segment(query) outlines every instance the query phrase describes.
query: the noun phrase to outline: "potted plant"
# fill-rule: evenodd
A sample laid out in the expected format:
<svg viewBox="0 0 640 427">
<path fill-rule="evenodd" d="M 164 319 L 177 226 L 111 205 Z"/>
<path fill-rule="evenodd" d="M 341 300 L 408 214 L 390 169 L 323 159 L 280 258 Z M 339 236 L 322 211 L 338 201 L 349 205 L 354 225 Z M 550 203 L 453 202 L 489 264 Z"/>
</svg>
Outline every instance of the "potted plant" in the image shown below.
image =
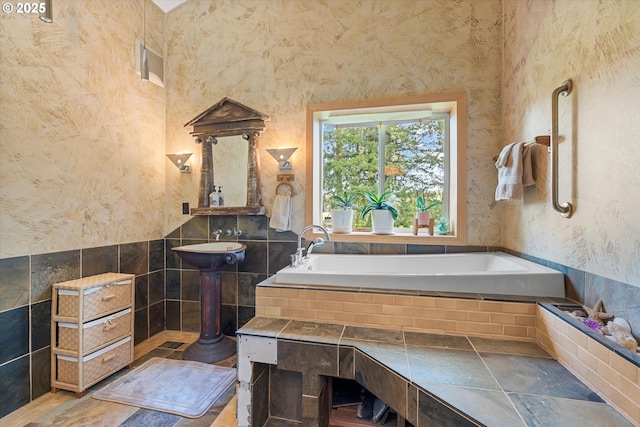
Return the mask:
<svg viewBox="0 0 640 427">
<path fill-rule="evenodd" d="M 442 204 L 442 201 L 436 201 L 429 204 L 430 205 L 425 205 L 424 197 L 418 195 L 417 200 L 417 207 L 416 218 L 418 221 L 418 225 L 429 225 L 430 219 L 430 214 L 429 210 L 433 208 Z"/>
<path fill-rule="evenodd" d="M 331 209 L 332 223 L 332 231 L 335 233 L 351 233 L 353 222 L 353 209 L 355 205 L 356 196 L 345 191 L 343 196 L 334 196 L 333 206 L 338 209 Z"/>
<path fill-rule="evenodd" d="M 372 220 L 372 232 L 375 234 L 393 234 L 393 224 L 398 215 L 398 211 L 394 205 L 387 199 L 391 192 L 387 191 L 378 196 L 371 192 L 367 192 L 365 196 L 367 202 L 362 209 L 361 214 L 361 219 L 364 219 L 369 212 L 371 212 Z"/>
</svg>

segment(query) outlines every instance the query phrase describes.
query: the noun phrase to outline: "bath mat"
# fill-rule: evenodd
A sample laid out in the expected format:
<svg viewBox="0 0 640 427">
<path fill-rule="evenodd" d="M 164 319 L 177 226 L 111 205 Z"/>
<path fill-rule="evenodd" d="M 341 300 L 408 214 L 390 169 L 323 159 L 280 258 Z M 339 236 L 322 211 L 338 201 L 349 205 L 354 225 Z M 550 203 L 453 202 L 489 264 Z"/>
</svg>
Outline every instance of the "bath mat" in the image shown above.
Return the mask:
<svg viewBox="0 0 640 427">
<path fill-rule="evenodd" d="M 119 403 L 170 413 L 189 418 L 198 418 L 205 414 L 211 406 L 236 380 L 236 369 L 206 364 L 199 362 L 158 358 L 152 358 L 130 372 L 118 378 L 92 394 L 93 398 Z"/>
</svg>

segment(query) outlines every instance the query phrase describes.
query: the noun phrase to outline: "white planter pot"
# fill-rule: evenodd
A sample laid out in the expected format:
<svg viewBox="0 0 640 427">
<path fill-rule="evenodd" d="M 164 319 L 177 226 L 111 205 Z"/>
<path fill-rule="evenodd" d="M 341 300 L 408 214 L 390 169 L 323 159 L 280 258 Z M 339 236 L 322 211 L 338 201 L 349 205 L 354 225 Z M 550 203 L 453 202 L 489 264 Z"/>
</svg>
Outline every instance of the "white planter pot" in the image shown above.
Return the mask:
<svg viewBox="0 0 640 427">
<path fill-rule="evenodd" d="M 418 225 L 428 225 L 430 220 L 430 216 L 429 212 L 416 212 L 416 218 L 418 221 Z"/>
<path fill-rule="evenodd" d="M 372 220 L 372 232 L 375 234 L 393 234 L 393 228 L 394 220 L 389 210 L 371 210 Z"/>
<path fill-rule="evenodd" d="M 349 209 L 349 210 L 331 210 L 332 224 L 332 232 L 337 233 L 352 233 L 353 217 L 353 210 Z"/>
</svg>

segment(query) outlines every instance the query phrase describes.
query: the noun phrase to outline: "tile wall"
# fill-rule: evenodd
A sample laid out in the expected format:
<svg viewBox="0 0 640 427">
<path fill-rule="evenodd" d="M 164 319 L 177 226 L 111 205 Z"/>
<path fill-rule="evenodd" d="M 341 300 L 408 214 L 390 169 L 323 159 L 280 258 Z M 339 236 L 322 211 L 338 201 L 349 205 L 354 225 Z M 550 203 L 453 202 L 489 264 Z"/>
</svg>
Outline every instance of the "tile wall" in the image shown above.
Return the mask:
<svg viewBox="0 0 640 427">
<path fill-rule="evenodd" d="M 48 392 L 50 388 L 50 336 L 51 294 L 52 284 L 106 272 L 132 273 L 136 275 L 135 310 L 135 340 L 136 344 L 159 332 L 164 330 L 165 294 L 164 285 L 164 240 L 155 240 L 69 251 L 0 259 L 0 383 L 4 389 L 0 396 L 0 418 Z"/>
<path fill-rule="evenodd" d="M 199 273 L 196 268 L 181 261 L 171 248 L 183 245 L 202 243 L 216 240 L 215 231 L 221 230 L 220 241 L 239 241 L 247 246 L 245 260 L 241 263 L 226 266 L 222 275 L 222 302 L 221 321 L 223 333 L 231 335 L 255 315 L 255 286 L 289 263 L 289 255 L 295 252 L 297 245 L 297 235 L 292 232 L 279 233 L 268 227 L 268 218 L 264 216 L 229 216 L 195 216 L 165 238 L 166 251 L 166 329 L 199 332 Z M 242 233 L 236 237 L 232 230 L 238 230 Z"/>
<path fill-rule="evenodd" d="M 52 253 L 0 259 L 0 381 L 10 392 L 0 395 L 0 418 L 49 391 L 51 287 L 53 283 L 111 271 L 136 274 L 135 339 L 137 343 L 163 330 L 199 331 L 198 272 L 194 267 L 182 265 L 181 260 L 170 251 L 172 247 L 215 240 L 215 230 L 222 230 L 221 240 L 237 240 L 247 245 L 245 262 L 228 267 L 223 273 L 222 325 L 224 333 L 231 335 L 255 315 L 256 285 L 288 264 L 290 254 L 294 253 L 297 246 L 297 235 L 291 232 L 279 233 L 268 227 L 268 218 L 264 216 L 204 216 L 192 218 L 163 239 Z M 571 299 L 593 306 L 599 298 L 604 299 L 605 309 L 627 319 L 640 332 L 640 288 L 536 258 L 505 250 L 533 261 L 562 271 L 565 275 L 567 294 Z M 479 246 L 459 247 L 329 242 L 317 252 L 380 254 L 439 253 L 500 250 L 496 247 Z M 242 230 L 241 236 L 226 236 L 226 230 Z M 446 307 L 458 316 L 465 312 L 461 307 Z M 511 313 L 515 323 L 517 314 Z"/>
</svg>

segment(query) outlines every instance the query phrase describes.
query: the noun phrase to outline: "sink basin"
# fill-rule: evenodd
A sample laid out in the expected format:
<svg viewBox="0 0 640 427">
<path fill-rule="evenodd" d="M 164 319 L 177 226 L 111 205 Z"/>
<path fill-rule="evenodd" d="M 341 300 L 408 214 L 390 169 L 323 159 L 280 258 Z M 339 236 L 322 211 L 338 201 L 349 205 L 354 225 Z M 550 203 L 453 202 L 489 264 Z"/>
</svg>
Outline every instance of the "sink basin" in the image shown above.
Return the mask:
<svg viewBox="0 0 640 427">
<path fill-rule="evenodd" d="M 181 258 L 186 262 L 200 269 L 208 270 L 221 268 L 226 264 L 234 264 L 244 260 L 244 254 L 246 247 L 244 244 L 236 242 L 212 242 L 199 244 L 181 246 L 172 249 Z"/>
<path fill-rule="evenodd" d="M 175 250 L 179 250 L 187 252 L 217 253 L 241 250 L 246 248 L 246 245 L 236 242 L 212 242 L 208 243 L 189 245 L 183 246 L 172 249 Z"/>
</svg>

